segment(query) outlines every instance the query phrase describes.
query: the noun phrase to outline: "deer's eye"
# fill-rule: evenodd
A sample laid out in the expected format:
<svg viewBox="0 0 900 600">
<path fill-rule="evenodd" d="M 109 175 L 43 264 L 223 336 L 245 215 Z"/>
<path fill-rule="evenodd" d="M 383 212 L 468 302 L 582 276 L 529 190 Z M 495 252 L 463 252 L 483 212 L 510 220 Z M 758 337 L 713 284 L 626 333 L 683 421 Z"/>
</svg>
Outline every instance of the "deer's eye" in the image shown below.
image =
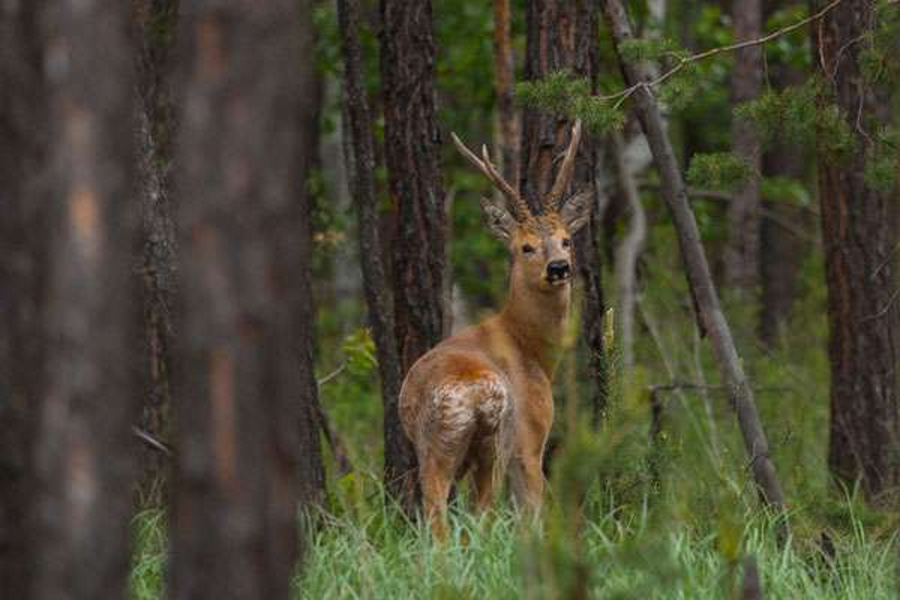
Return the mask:
<svg viewBox="0 0 900 600">
<path fill-rule="evenodd" d="M 525 254 L 529 254 L 534 253 L 535 249 L 532 245 L 528 244 L 524 244 L 522 247 L 522 252 Z"/>
<path fill-rule="evenodd" d="M 569 238 L 564 238 L 562 241 L 562 247 L 564 248 L 568 248 L 571 246 L 571 242 Z"/>
</svg>

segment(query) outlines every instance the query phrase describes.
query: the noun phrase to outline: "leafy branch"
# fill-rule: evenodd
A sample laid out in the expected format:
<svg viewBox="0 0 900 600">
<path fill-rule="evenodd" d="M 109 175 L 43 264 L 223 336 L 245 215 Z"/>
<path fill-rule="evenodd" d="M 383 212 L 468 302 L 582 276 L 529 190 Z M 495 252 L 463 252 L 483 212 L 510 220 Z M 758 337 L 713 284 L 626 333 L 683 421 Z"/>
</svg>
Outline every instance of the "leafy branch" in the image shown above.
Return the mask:
<svg viewBox="0 0 900 600">
<path fill-rule="evenodd" d="M 692 64 L 720 54 L 734 51 L 753 46 L 762 45 L 788 34 L 806 25 L 822 18 L 839 5 L 844 0 L 835 0 L 814 14 L 759 38 L 748 40 L 714 48 L 694 54 L 680 57 L 674 66 L 650 81 L 641 81 L 614 94 L 597 96 L 599 100 L 609 101 L 616 100 L 614 108 L 618 109 L 625 101 L 637 91 L 642 88 L 651 89 L 660 85 Z M 665 55 L 672 56 L 678 56 L 670 51 Z"/>
</svg>

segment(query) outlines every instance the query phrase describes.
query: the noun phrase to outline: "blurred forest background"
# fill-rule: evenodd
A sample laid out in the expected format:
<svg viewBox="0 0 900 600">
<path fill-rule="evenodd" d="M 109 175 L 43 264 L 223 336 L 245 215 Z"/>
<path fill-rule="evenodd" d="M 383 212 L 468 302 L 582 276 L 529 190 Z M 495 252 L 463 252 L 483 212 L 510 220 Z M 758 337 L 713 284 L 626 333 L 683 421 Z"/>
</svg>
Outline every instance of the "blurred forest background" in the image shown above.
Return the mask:
<svg viewBox="0 0 900 600">
<path fill-rule="evenodd" d="M 0 592 L 2 598 L 310 598 L 343 597 L 530 598 L 895 598 L 900 576 L 900 416 L 897 254 L 900 243 L 900 5 L 894 0 L 255 0 L 36 0 L 0 3 Z M 403 375 L 418 357 L 447 335 L 503 307 L 509 252 L 484 227 L 478 199 L 494 191 L 448 143 L 453 131 L 473 147 L 486 144 L 504 175 L 532 199 L 554 169 L 574 118 L 586 125 L 575 178 L 595 191 L 592 219 L 576 241 L 578 277 L 571 328 L 554 383 L 556 419 L 544 463 L 550 488 L 540 528 L 520 523 L 506 500 L 484 518 L 468 513 L 465 484 L 456 489 L 450 541 L 436 544 L 416 519 L 415 460 L 397 419 L 397 398 Z"/>
</svg>

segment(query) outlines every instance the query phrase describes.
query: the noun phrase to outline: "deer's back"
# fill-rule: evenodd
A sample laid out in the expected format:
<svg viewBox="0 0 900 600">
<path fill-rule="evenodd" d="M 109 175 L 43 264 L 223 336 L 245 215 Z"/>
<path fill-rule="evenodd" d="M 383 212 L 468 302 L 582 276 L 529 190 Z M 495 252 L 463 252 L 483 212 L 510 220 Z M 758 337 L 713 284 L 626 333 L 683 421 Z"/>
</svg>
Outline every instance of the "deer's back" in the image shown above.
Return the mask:
<svg viewBox="0 0 900 600">
<path fill-rule="evenodd" d="M 425 445 L 452 453 L 456 451 L 454 444 L 469 444 L 472 440 L 497 434 L 512 417 L 513 399 L 509 381 L 501 366 L 491 354 L 489 344 L 490 328 L 480 324 L 446 340 L 421 357 L 413 366 L 405 379 L 399 402 L 400 415 L 406 433 L 416 446 Z"/>
</svg>

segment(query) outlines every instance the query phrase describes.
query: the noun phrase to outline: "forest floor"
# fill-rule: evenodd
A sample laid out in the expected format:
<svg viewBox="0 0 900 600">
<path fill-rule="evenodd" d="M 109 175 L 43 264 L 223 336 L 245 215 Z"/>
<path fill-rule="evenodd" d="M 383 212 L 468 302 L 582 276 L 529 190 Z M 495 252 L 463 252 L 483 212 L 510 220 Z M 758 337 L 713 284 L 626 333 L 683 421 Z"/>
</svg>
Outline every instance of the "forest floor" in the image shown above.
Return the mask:
<svg viewBox="0 0 900 600">
<path fill-rule="evenodd" d="M 582 521 L 581 534 L 572 538 L 567 531 L 571 519 L 559 519 L 561 513 L 551 510 L 540 529 L 526 525 L 507 509 L 477 519 L 463 510 L 454 514 L 450 539 L 444 544 L 435 543 L 424 530 L 382 509 L 350 511 L 340 516 L 323 516 L 308 534 L 303 566 L 296 576 L 296 598 L 320 599 L 333 598 L 556 598 L 561 597 L 693 599 L 738 597 L 747 557 L 752 557 L 758 566 L 765 599 L 825 598 L 870 600 L 896 598 L 899 561 L 896 534 L 869 534 L 861 519 L 851 516 L 844 531 L 829 529 L 828 541 L 797 536 L 782 550 L 775 544 L 772 520 L 760 515 L 746 515 L 748 521 L 737 530 L 691 525 L 662 524 L 646 506 L 623 518 L 613 511 L 600 518 Z M 164 518 L 158 510 L 140 514 L 135 522 L 137 551 L 132 580 L 133 597 L 142 600 L 161 598 L 166 547 Z"/>
</svg>

